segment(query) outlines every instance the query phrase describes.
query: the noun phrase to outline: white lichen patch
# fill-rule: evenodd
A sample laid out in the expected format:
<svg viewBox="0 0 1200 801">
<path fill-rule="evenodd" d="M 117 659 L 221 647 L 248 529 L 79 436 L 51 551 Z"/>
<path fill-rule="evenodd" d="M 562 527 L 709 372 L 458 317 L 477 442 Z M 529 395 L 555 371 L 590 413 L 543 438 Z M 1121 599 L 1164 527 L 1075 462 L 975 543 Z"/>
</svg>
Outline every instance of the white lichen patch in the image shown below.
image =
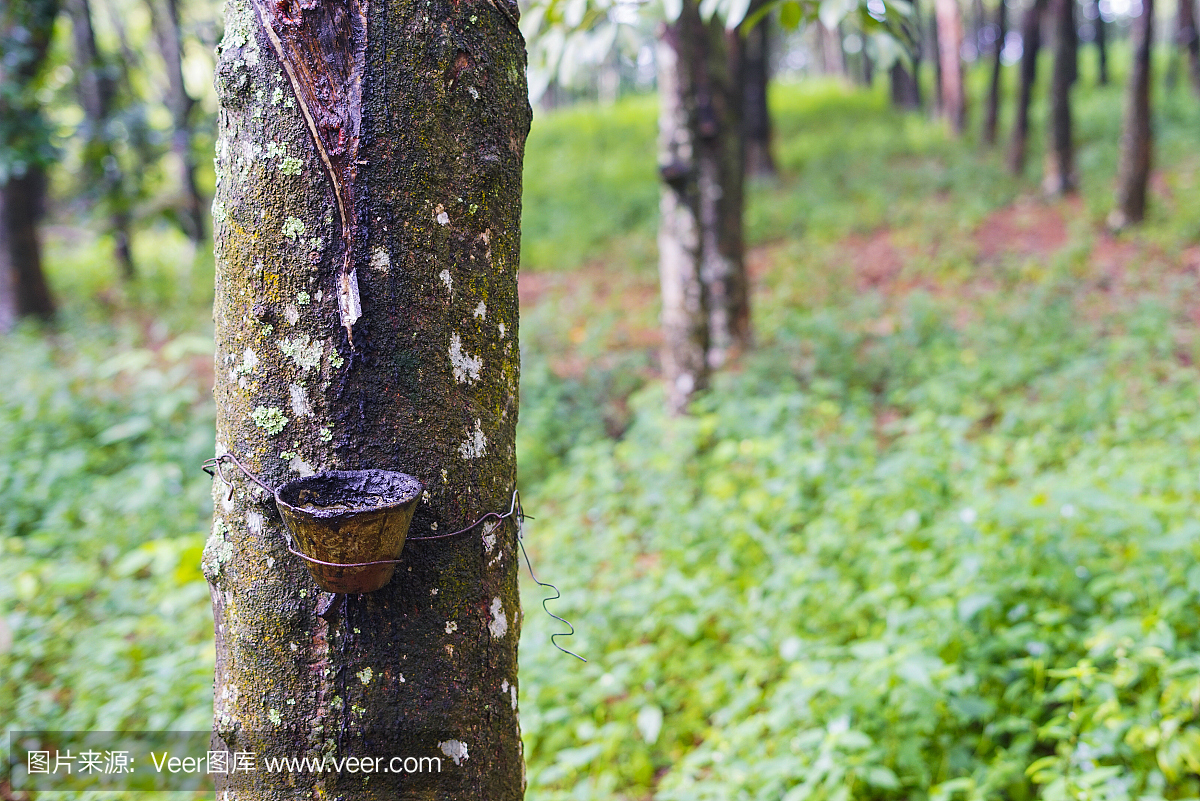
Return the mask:
<svg viewBox="0 0 1200 801">
<path fill-rule="evenodd" d="M 438 204 L 435 209 L 435 218 L 438 224 L 444 226 L 449 224 L 450 220 L 449 216 L 442 204 Z"/>
<path fill-rule="evenodd" d="M 458 625 L 456 621 L 447 621 L 445 625 L 445 634 L 451 634 L 458 630 Z"/>
<path fill-rule="evenodd" d="M 448 757 L 458 766 L 464 761 L 468 760 L 468 749 L 466 744 L 457 740 L 448 740 L 438 744 L 441 751 Z"/>
<path fill-rule="evenodd" d="M 508 621 L 500 598 L 495 596 L 490 608 L 492 619 L 489 625 L 489 630 L 492 636 L 498 639 L 504 637 L 508 630 Z"/>
<path fill-rule="evenodd" d="M 264 431 L 269 435 L 274 435 L 280 433 L 290 420 L 276 407 L 257 406 L 250 415 L 256 426 Z"/>
<path fill-rule="evenodd" d="M 481 420 L 477 418 L 474 430 L 466 441 L 460 444 L 459 451 L 460 455 L 465 459 L 479 458 L 485 455 L 486 451 L 487 440 L 482 431 L 481 424 Z"/>
<path fill-rule="evenodd" d="M 299 313 L 295 306 L 289 303 L 284 310 L 284 316 L 286 321 L 291 325 L 295 325 L 299 320 Z"/>
<path fill-rule="evenodd" d="M 268 710 L 268 716 L 272 723 L 276 726 L 282 725 L 282 717 L 277 709 L 272 708 Z"/>
<path fill-rule="evenodd" d="M 315 469 L 305 461 L 299 454 L 294 454 L 289 463 L 289 469 L 296 473 L 301 477 L 305 477 L 315 474 Z"/>
<path fill-rule="evenodd" d="M 292 412 L 298 417 L 307 417 L 312 416 L 313 412 L 305 388 L 297 384 L 292 383 L 289 387 Z"/>
<path fill-rule="evenodd" d="M 485 530 L 482 536 L 484 546 L 487 554 L 490 554 L 494 551 L 497 540 L 497 536 L 495 532 L 495 527 Z"/>
<path fill-rule="evenodd" d="M 486 305 L 483 301 L 480 301 L 473 312 L 474 317 L 481 320 L 486 319 L 487 310 Z"/>
<path fill-rule="evenodd" d="M 387 273 L 391 264 L 389 255 L 385 248 L 381 247 L 376 247 L 371 254 L 369 263 L 371 268 L 382 272 Z"/>
<path fill-rule="evenodd" d="M 498 329 L 501 340 L 506 336 L 506 325 L 501 321 L 498 325 Z"/>
<path fill-rule="evenodd" d="M 292 339 L 284 339 L 279 346 L 284 355 L 290 358 L 305 371 L 319 366 L 323 350 L 323 344 L 320 340 L 311 341 L 307 333 Z"/>
<path fill-rule="evenodd" d="M 369 685 L 373 677 L 373 672 L 372 668 L 368 666 L 357 672 L 356 675 L 363 685 Z"/>
<path fill-rule="evenodd" d="M 473 382 L 478 379 L 483 363 L 481 357 L 470 355 L 463 350 L 461 338 L 457 332 L 452 335 L 449 350 L 449 356 L 453 369 L 455 379 L 460 383 Z"/>
<path fill-rule="evenodd" d="M 518 695 L 517 688 L 514 684 L 510 687 L 511 705 L 512 709 L 516 711 L 518 704 Z"/>
<path fill-rule="evenodd" d="M 440 278 L 450 294 L 453 295 L 453 279 L 449 269 L 443 269 L 439 275 Z"/>
<path fill-rule="evenodd" d="M 261 536 L 264 530 L 265 518 L 259 511 L 248 511 L 246 514 L 246 522 L 248 530 L 253 534 L 257 536 Z"/>
<path fill-rule="evenodd" d="M 236 372 L 243 375 L 251 373 L 258 365 L 259 361 L 257 355 L 251 348 L 247 348 L 244 353 L 242 363 L 236 368 Z"/>
<path fill-rule="evenodd" d="M 283 235 L 289 239 L 295 241 L 306 232 L 306 227 L 303 221 L 290 215 L 285 221 L 282 231 Z"/>
</svg>

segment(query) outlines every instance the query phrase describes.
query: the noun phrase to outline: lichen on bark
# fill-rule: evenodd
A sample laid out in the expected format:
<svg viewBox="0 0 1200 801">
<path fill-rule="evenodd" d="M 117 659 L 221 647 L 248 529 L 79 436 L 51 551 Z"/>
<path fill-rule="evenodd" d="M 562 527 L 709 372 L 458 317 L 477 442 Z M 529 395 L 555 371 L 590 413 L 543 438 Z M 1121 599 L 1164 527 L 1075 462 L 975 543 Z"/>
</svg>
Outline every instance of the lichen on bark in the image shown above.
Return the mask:
<svg viewBox="0 0 1200 801">
<path fill-rule="evenodd" d="M 521 165 L 531 114 L 527 100 L 524 46 L 509 5 L 414 2 L 368 4 L 354 213 L 360 222 L 353 252 L 362 305 L 351 348 L 341 325 L 336 288 L 343 255 L 337 198 L 291 83 L 250 0 L 229 0 L 216 78 L 220 101 L 215 213 L 217 450 L 234 452 L 271 487 L 313 470 L 378 468 L 407 471 L 426 484 L 409 536 L 455 531 L 487 512 L 506 510 L 514 485 L 519 364 L 517 294 Z M 324 594 L 285 546 L 285 530 L 266 492 L 237 476 L 232 499 L 217 485 L 214 535 L 205 556 L 217 630 L 215 729 L 228 745 L 276 755 L 439 756 L 445 764 L 439 777 L 352 775 L 231 777 L 227 786 L 238 798 L 373 797 L 519 798 L 524 790 L 517 710 L 500 697 L 516 686 L 520 618 L 513 525 L 477 528 L 457 537 L 406 544 L 392 582 L 375 593 L 341 599 Z"/>
</svg>

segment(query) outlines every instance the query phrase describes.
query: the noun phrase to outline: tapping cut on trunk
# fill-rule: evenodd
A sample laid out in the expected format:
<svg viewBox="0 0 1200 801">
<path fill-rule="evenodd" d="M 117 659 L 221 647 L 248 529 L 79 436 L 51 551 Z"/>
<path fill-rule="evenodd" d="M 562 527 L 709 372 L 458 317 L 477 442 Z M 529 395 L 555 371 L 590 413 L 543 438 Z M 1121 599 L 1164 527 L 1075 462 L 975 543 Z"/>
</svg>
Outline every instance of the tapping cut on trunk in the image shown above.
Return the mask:
<svg viewBox="0 0 1200 801">
<path fill-rule="evenodd" d="M 359 234 L 355 195 L 362 112 L 362 88 L 367 45 L 366 0 L 254 0 L 254 5 L 273 48 L 284 69 L 331 185 L 340 222 L 343 256 L 336 284 L 340 318 L 349 343 L 353 349 L 353 325 L 362 316 L 355 262 L 355 244 Z"/>
</svg>

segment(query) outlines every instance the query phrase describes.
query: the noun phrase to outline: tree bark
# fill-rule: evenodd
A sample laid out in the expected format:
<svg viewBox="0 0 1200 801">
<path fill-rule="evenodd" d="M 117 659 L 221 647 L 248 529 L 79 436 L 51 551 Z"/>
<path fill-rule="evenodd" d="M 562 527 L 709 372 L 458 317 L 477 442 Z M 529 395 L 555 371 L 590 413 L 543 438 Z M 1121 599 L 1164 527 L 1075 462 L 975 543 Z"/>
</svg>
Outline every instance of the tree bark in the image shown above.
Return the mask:
<svg viewBox="0 0 1200 801">
<path fill-rule="evenodd" d="M 742 127 L 745 151 L 746 174 L 761 177 L 774 177 L 777 171 L 772 151 L 772 134 L 768 99 L 770 40 L 770 16 L 766 15 L 752 28 L 744 33 L 741 45 L 742 107 Z M 748 13 L 755 13 L 762 5 L 764 0 L 752 0 Z"/>
<path fill-rule="evenodd" d="M 1043 190 L 1047 195 L 1058 196 L 1074 191 L 1075 185 L 1072 122 L 1070 100 L 1070 90 L 1076 75 L 1075 58 L 1074 0 L 1050 0 L 1050 13 L 1054 20 L 1055 49 L 1049 99 L 1049 145 L 1046 153 Z"/>
<path fill-rule="evenodd" d="M 382 468 L 410 473 L 426 485 L 392 581 L 374 593 L 337 597 L 319 590 L 300 559 L 285 550 L 285 530 L 267 494 L 237 475 L 231 499 L 217 484 L 213 529 L 202 562 L 211 590 L 216 630 L 214 736 L 228 748 L 258 753 L 258 771 L 220 777 L 219 785 L 240 800 L 324 797 L 350 799 L 521 799 L 525 775 L 517 713 L 517 646 L 521 625 L 514 521 L 425 542 L 410 538 L 455 532 L 490 512 L 507 512 L 516 481 L 515 440 L 519 370 L 517 278 L 523 150 L 531 118 L 516 3 L 464 4 L 414 2 L 321 4 L 230 0 L 215 78 L 220 102 L 214 218 L 217 452 L 234 452 L 271 487 L 316 470 Z M 440 758 L 440 774 L 289 774 L 264 771 L 265 756 L 335 756 Z"/>
<path fill-rule="evenodd" d="M 165 66 L 168 80 L 166 104 L 172 116 L 172 149 L 180 163 L 180 178 L 183 197 L 181 220 L 184 231 L 193 242 L 199 244 L 205 237 L 205 204 L 196 181 L 196 162 L 192 149 L 193 132 L 190 119 L 196 101 L 187 92 L 182 73 L 182 41 L 179 15 L 178 0 L 165 0 L 165 10 L 154 0 L 145 0 L 150 11 L 157 45 Z"/>
<path fill-rule="evenodd" d="M 1121 140 L 1115 208 L 1108 218 L 1110 229 L 1119 230 L 1130 224 L 1141 222 L 1145 214 L 1147 187 L 1152 161 L 1152 141 L 1150 89 L 1152 82 L 1153 0 L 1142 0 L 1142 12 L 1135 22 L 1133 33 L 1134 50 L 1127 90 L 1123 129 Z"/>
<path fill-rule="evenodd" d="M 54 305 L 42 271 L 38 225 L 44 207 L 45 187 L 43 167 L 54 155 L 49 143 L 49 129 L 32 85 L 44 66 L 59 6 L 57 0 L 27 0 L 0 5 L 0 93 L 0 331 L 8 331 L 21 316 L 52 317 Z"/>
<path fill-rule="evenodd" d="M 113 110 L 115 87 L 106 65 L 100 57 L 95 40 L 89 0 L 67 0 L 66 7 L 71 18 L 79 100 L 85 114 L 86 130 L 83 159 L 90 178 L 94 181 L 109 217 L 109 229 L 114 239 L 114 251 L 124 279 L 132 279 L 136 274 L 131 247 L 131 217 L 128 200 L 124 191 L 124 177 L 108 132 L 108 126 Z"/>
<path fill-rule="evenodd" d="M 1036 79 L 1038 55 L 1041 43 L 1041 19 L 1046 0 L 1032 0 L 1023 15 L 1021 24 L 1022 52 L 1019 68 L 1019 86 L 1012 133 L 1008 157 L 1009 169 L 1015 175 L 1022 174 L 1025 166 L 1029 123 L 1029 110 L 1033 89 Z"/>
<path fill-rule="evenodd" d="M 942 112 L 955 135 L 961 135 L 965 128 L 966 112 L 966 102 L 961 55 L 963 40 L 962 14 L 957 0 L 936 0 L 935 8 L 938 42 L 939 62 L 941 66 L 942 98 Z"/>
<path fill-rule="evenodd" d="M 1002 66 L 1001 54 L 1004 48 L 1005 38 L 1007 34 L 1007 13 L 1005 0 L 999 0 L 996 15 L 996 35 L 993 44 L 993 53 L 992 71 L 989 89 L 983 134 L 983 141 L 989 146 L 995 144 L 997 132 L 999 100 Z"/>
<path fill-rule="evenodd" d="M 1098 74 L 1097 79 L 1099 86 L 1107 85 L 1109 81 L 1107 44 L 1107 24 L 1104 20 L 1099 7 L 1099 0 L 1095 0 L 1094 8 L 1096 16 L 1095 23 L 1095 41 L 1097 49 L 1098 63 Z"/>
<path fill-rule="evenodd" d="M 1177 20 L 1178 24 L 1177 41 L 1181 55 L 1185 64 L 1189 83 L 1194 94 L 1200 97 L 1200 34 L 1197 30 L 1196 21 L 1195 0 L 1179 0 Z"/>
</svg>

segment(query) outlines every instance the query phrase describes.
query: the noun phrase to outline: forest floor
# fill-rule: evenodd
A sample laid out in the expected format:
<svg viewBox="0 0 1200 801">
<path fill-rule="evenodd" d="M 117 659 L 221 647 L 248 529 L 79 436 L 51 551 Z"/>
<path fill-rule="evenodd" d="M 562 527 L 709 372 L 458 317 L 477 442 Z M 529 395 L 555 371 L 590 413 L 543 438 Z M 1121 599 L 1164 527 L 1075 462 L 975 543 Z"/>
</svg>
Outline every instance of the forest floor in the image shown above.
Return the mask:
<svg viewBox="0 0 1200 801">
<path fill-rule="evenodd" d="M 751 185 L 746 217 L 756 341 L 679 420 L 665 417 L 659 383 L 653 97 L 538 114 L 527 147 L 521 287 L 522 392 L 518 447 L 528 546 L 539 576 L 564 592 L 549 608 L 575 624 L 575 637 L 558 642 L 588 657 L 582 665 L 551 646 L 558 623 L 541 612 L 539 587 L 524 584 L 520 701 L 531 801 L 786 799 L 1168 799 L 1200 795 L 1200 526 L 1194 518 L 1200 499 L 1200 156 L 1194 147 L 1200 107 L 1181 91 L 1157 93 L 1158 166 L 1147 224 L 1116 237 L 1106 232 L 1121 106 L 1120 86 L 1096 88 L 1085 68 L 1076 95 L 1080 196 L 1051 202 L 1034 195 L 1044 109 L 1036 105 L 1029 175 L 1010 177 L 998 156 L 920 116 L 894 113 L 882 93 L 819 82 L 773 88 L 780 179 Z M 211 718 L 212 619 L 199 561 L 211 513 L 211 484 L 197 466 L 212 453 L 211 262 L 169 232 L 141 232 L 139 281 L 118 285 L 106 245 L 65 224 L 47 242 L 50 277 L 65 310 L 55 330 L 20 330 L 0 346 L 0 571 L 0 720 L 23 730 L 207 729 Z"/>
</svg>

